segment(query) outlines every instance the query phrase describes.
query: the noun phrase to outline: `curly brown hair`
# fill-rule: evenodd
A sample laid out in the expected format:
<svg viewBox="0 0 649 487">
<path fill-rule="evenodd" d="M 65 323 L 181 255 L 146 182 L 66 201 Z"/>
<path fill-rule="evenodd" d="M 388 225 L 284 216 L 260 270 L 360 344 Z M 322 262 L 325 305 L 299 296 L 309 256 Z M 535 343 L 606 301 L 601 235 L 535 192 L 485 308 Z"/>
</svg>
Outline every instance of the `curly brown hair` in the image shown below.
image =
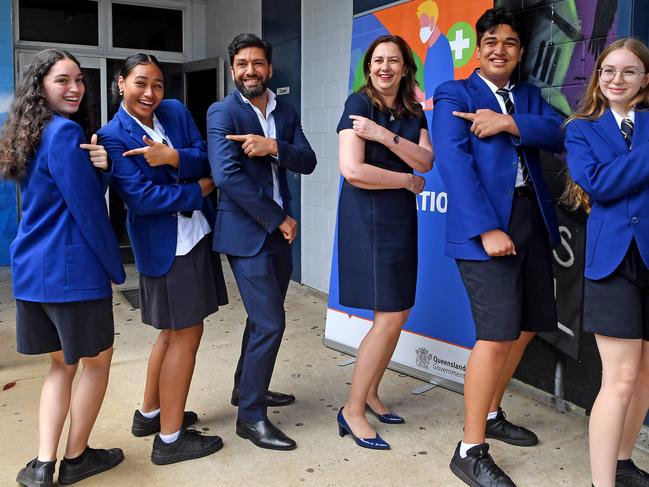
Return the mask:
<svg viewBox="0 0 649 487">
<path fill-rule="evenodd" d="M 41 139 L 42 132 L 54 113 L 48 104 L 42 91 L 42 81 L 55 63 L 63 59 L 70 59 L 80 67 L 79 63 L 75 57 L 66 51 L 55 49 L 47 49 L 36 54 L 19 83 L 4 126 L 4 131 L 0 139 L 0 177 L 13 180 L 19 181 L 25 176 L 29 162 L 36 151 Z M 86 127 L 87 103 L 83 97 L 78 112 L 70 118 Z"/>
<path fill-rule="evenodd" d="M 396 44 L 400 51 L 403 58 L 404 66 L 404 75 L 400 83 L 396 99 L 396 105 L 394 109 L 394 115 L 398 118 L 408 115 L 420 117 L 424 116 L 423 110 L 421 105 L 417 100 L 415 88 L 418 84 L 416 79 L 417 67 L 411 49 L 404 39 L 399 36 L 391 35 L 383 35 L 374 40 L 368 48 L 364 56 L 363 65 L 364 74 L 367 80 L 365 86 L 358 90 L 360 92 L 365 92 L 376 107 L 383 111 L 388 108 L 378 90 L 374 87 L 370 77 L 370 66 L 373 53 L 377 46 L 383 43 L 392 43 Z"/>
</svg>

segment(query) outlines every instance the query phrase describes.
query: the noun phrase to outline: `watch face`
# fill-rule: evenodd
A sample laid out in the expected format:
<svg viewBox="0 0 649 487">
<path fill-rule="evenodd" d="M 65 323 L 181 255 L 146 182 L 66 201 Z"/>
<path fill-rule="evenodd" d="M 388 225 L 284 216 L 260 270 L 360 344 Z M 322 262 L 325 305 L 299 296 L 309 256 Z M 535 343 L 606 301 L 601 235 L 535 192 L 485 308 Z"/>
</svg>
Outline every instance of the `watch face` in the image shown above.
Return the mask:
<svg viewBox="0 0 649 487">
<path fill-rule="evenodd" d="M 400 140 L 398 135 L 394 135 L 393 140 L 394 143 L 397 144 L 399 143 L 399 139 Z"/>
</svg>

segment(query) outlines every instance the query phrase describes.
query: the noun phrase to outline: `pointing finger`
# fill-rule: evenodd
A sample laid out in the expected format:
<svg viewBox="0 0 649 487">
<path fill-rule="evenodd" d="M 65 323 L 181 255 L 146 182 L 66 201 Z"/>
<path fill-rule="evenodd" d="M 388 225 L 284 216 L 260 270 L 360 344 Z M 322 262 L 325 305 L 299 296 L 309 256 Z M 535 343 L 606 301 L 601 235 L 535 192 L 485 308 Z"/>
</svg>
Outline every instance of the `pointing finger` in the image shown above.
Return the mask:
<svg viewBox="0 0 649 487">
<path fill-rule="evenodd" d="M 226 135 L 226 139 L 236 141 L 242 142 L 247 140 L 247 135 L 236 135 L 232 134 L 234 135 Z"/>
<path fill-rule="evenodd" d="M 121 155 L 125 157 L 129 156 L 144 154 L 148 148 L 149 147 L 144 147 L 135 149 L 133 149 L 125 152 Z"/>
<path fill-rule="evenodd" d="M 452 113 L 453 115 L 466 120 L 472 121 L 475 119 L 476 115 L 475 113 L 469 113 L 465 112 L 453 111 Z"/>
</svg>

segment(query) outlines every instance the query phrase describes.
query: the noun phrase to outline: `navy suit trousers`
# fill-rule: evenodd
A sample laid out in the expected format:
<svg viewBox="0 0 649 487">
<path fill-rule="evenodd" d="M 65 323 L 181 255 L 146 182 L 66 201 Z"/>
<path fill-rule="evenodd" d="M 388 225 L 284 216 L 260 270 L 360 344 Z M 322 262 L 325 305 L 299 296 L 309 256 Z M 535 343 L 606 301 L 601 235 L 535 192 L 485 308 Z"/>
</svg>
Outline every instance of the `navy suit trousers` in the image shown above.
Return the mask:
<svg viewBox="0 0 649 487">
<path fill-rule="evenodd" d="M 228 255 L 229 260 L 247 315 L 241 354 L 237 371 L 239 394 L 239 408 L 238 417 L 244 422 L 256 422 L 266 418 L 266 405 L 264 397 L 269 385 L 285 327 L 285 317 L 284 302 L 292 271 L 291 248 L 280 231 L 276 230 L 266 240 L 259 253 L 251 257 L 240 257 Z"/>
</svg>

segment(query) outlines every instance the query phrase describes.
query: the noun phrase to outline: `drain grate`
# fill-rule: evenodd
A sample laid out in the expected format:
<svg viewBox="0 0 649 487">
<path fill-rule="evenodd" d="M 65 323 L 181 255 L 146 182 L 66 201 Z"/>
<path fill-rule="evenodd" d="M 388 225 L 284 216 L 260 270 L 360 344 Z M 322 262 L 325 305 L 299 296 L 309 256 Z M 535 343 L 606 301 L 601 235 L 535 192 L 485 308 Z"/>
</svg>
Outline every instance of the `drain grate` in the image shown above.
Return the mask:
<svg viewBox="0 0 649 487">
<path fill-rule="evenodd" d="M 124 297 L 130 304 L 132 308 L 136 309 L 140 309 L 140 301 L 139 288 L 131 288 L 129 289 L 124 289 L 119 292 L 124 296 Z"/>
</svg>

